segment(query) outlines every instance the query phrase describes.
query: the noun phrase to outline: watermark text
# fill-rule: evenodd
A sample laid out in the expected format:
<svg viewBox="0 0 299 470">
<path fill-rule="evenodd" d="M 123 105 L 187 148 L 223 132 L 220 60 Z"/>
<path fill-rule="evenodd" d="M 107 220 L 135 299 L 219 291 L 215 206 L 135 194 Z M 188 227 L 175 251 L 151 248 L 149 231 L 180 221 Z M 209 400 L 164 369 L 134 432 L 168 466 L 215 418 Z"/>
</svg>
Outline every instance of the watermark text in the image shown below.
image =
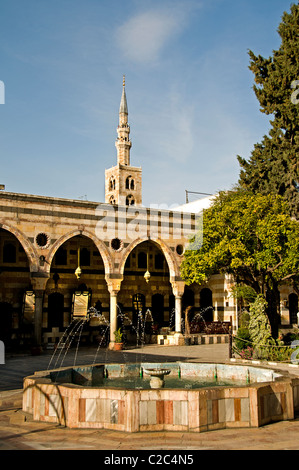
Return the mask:
<svg viewBox="0 0 299 470">
<path fill-rule="evenodd" d="M 165 205 L 154 205 L 148 208 L 135 206 L 121 206 L 104 204 L 100 204 L 96 210 L 96 215 L 98 219 L 95 231 L 97 238 L 104 241 L 108 241 L 117 238 L 129 242 L 144 238 L 170 240 L 184 240 L 185 244 L 185 249 L 192 250 L 198 250 L 202 244 L 202 213 L 197 214 L 184 212 L 177 210 L 172 206 L 166 209 Z"/>
</svg>

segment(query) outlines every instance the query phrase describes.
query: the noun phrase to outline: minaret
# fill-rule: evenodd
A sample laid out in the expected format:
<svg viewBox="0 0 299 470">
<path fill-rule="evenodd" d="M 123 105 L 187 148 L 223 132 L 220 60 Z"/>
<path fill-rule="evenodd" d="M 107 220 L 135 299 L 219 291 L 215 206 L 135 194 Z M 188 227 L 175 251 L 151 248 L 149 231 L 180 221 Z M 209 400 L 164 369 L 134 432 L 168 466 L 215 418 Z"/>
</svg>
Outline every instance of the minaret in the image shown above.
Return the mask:
<svg viewBox="0 0 299 470">
<path fill-rule="evenodd" d="M 119 124 L 117 128 L 117 138 L 115 144 L 117 151 L 117 165 L 105 171 L 105 203 L 124 205 L 130 206 L 142 204 L 142 172 L 141 168 L 130 166 L 130 151 L 132 144 L 130 140 L 130 127 L 128 123 L 128 108 L 125 87 L 125 77 L 123 77 L 123 87 L 119 111 Z"/>
<path fill-rule="evenodd" d="M 122 165 L 130 165 L 130 151 L 132 144 L 129 138 L 130 131 L 130 127 L 128 123 L 128 109 L 125 88 L 125 76 L 123 76 L 123 88 L 120 106 L 119 113 L 119 125 L 117 131 L 118 137 L 115 144 L 117 149 L 117 162 Z"/>
</svg>

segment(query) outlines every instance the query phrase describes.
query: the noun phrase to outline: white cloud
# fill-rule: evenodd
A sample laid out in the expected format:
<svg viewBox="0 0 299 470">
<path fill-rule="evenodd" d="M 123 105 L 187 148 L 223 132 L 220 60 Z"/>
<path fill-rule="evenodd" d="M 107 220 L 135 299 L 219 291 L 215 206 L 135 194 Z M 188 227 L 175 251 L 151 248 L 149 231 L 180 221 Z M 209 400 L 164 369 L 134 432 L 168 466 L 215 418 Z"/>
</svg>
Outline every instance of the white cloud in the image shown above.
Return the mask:
<svg viewBox="0 0 299 470">
<path fill-rule="evenodd" d="M 161 52 L 167 43 L 182 27 L 182 19 L 177 13 L 177 9 L 169 11 L 161 10 L 151 11 L 140 13 L 130 19 L 117 29 L 116 36 L 117 41 L 125 57 L 137 63 L 144 63 L 155 62 L 159 57 Z"/>
</svg>

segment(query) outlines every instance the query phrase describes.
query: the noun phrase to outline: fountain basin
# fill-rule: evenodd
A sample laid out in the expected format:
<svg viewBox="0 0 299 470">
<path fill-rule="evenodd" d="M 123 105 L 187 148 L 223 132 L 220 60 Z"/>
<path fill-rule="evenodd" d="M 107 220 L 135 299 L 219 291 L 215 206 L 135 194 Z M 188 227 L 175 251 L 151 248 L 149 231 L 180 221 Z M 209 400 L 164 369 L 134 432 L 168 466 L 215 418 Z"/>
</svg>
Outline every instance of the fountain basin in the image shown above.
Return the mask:
<svg viewBox="0 0 299 470">
<path fill-rule="evenodd" d="M 277 371 L 266 368 L 243 365 L 189 363 L 133 364 L 99 364 L 88 366 L 67 367 L 57 370 L 38 372 L 24 379 L 23 400 L 23 410 L 33 414 L 34 420 L 63 424 L 71 428 L 103 428 L 131 432 L 164 430 L 197 432 L 232 427 L 255 427 L 275 421 L 294 419 L 294 410 L 299 409 L 299 379 L 283 371 Z M 155 368 L 170 370 L 167 379 L 178 377 L 178 369 L 182 379 L 192 379 L 199 376 L 208 380 L 229 381 L 228 385 L 213 384 L 199 388 L 168 388 L 167 383 L 162 389 L 142 389 L 126 386 L 105 385 L 106 375 L 111 379 L 130 378 L 134 380 L 140 377 L 140 370 L 157 369 Z"/>
</svg>

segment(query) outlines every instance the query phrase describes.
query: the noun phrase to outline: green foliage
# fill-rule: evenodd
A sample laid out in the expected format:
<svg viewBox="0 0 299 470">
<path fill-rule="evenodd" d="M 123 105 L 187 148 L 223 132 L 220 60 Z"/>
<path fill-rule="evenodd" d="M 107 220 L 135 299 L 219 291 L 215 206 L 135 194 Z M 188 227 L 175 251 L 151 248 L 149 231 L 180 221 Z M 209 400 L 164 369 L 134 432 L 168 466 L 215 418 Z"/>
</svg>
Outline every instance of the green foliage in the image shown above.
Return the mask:
<svg viewBox="0 0 299 470">
<path fill-rule="evenodd" d="M 289 360 L 292 351 L 291 348 L 286 348 L 281 341 L 275 341 L 271 334 L 271 329 L 268 318 L 266 314 L 267 303 L 262 295 L 258 295 L 255 301 L 250 306 L 250 311 L 249 332 L 255 357 L 259 359 L 278 361 L 285 361 Z"/>
<path fill-rule="evenodd" d="M 299 330 L 298 326 L 295 326 L 292 330 L 283 335 L 282 340 L 285 345 L 291 345 L 292 341 L 298 341 L 299 339 Z"/>
<path fill-rule="evenodd" d="M 236 191 L 220 192 L 210 208 L 204 211 L 203 218 L 203 243 L 199 250 L 186 251 L 181 267 L 181 275 L 188 285 L 194 282 L 201 284 L 212 274 L 221 272 L 232 273 L 240 283 L 251 287 L 256 293 L 263 292 L 263 288 L 268 282 L 269 288 L 271 283 L 296 276 L 299 271 L 299 232 L 298 223 L 289 216 L 287 206 L 281 197 L 272 195 L 255 195 L 247 191 Z"/>
<path fill-rule="evenodd" d="M 254 347 L 261 347 L 259 346 L 274 344 L 274 341 L 271 334 L 271 329 L 269 321 L 266 312 L 267 303 L 262 295 L 258 295 L 256 299 L 250 306 L 250 313 L 249 330 L 251 339 Z"/>
<path fill-rule="evenodd" d="M 251 340 L 249 330 L 248 328 L 239 328 L 237 332 L 236 338 L 235 341 L 235 346 L 239 351 L 248 348 L 250 345 L 251 347 Z"/>
<path fill-rule="evenodd" d="M 248 329 L 250 319 L 250 315 L 248 311 L 247 310 L 243 310 L 241 314 L 239 319 L 239 323 L 240 327 L 238 328 L 244 328 Z"/>
<path fill-rule="evenodd" d="M 237 190 L 222 192 L 216 197 L 212 206 L 204 211 L 203 218 L 203 239 L 202 246 L 197 250 L 186 250 L 181 267 L 181 275 L 187 284 L 197 283 L 202 285 L 213 273 L 232 273 L 238 284 L 252 287 L 250 292 L 267 293 L 269 304 L 267 313 L 271 322 L 273 336 L 277 336 L 278 326 L 279 292 L 278 286 L 280 282 L 289 281 L 298 281 L 299 265 L 299 223 L 290 217 L 287 205 L 281 196 L 270 194 L 254 194 L 248 191 Z"/>
<path fill-rule="evenodd" d="M 231 290 L 233 297 L 237 300 L 241 300 L 246 304 L 253 302 L 255 299 L 257 294 L 255 290 L 251 287 L 243 284 L 242 285 L 238 284 L 234 285 Z"/>
<path fill-rule="evenodd" d="M 121 331 L 121 328 L 117 329 L 119 330 L 114 331 L 115 341 L 117 343 L 121 343 L 122 341 L 122 337 L 123 335 Z"/>
<path fill-rule="evenodd" d="M 299 21 L 299 4 L 291 6 L 290 13 L 284 13 L 278 31 L 281 38 L 281 46 L 277 51 L 273 51 L 273 57 L 264 58 L 249 51 L 250 61 L 249 68 L 255 76 L 255 84 L 253 88 L 260 105 L 260 111 L 274 118 L 270 121 L 271 127 L 269 135 L 264 137 L 261 143 L 256 144 L 248 161 L 238 156 L 239 163 L 241 167 L 239 183 L 241 187 L 256 192 L 266 194 L 270 192 L 283 196 L 288 203 L 290 214 L 299 217 L 299 164 L 298 160 L 299 142 L 299 104 L 291 98 L 294 91 L 294 82 L 299 79 L 299 43 L 298 39 Z"/>
</svg>

